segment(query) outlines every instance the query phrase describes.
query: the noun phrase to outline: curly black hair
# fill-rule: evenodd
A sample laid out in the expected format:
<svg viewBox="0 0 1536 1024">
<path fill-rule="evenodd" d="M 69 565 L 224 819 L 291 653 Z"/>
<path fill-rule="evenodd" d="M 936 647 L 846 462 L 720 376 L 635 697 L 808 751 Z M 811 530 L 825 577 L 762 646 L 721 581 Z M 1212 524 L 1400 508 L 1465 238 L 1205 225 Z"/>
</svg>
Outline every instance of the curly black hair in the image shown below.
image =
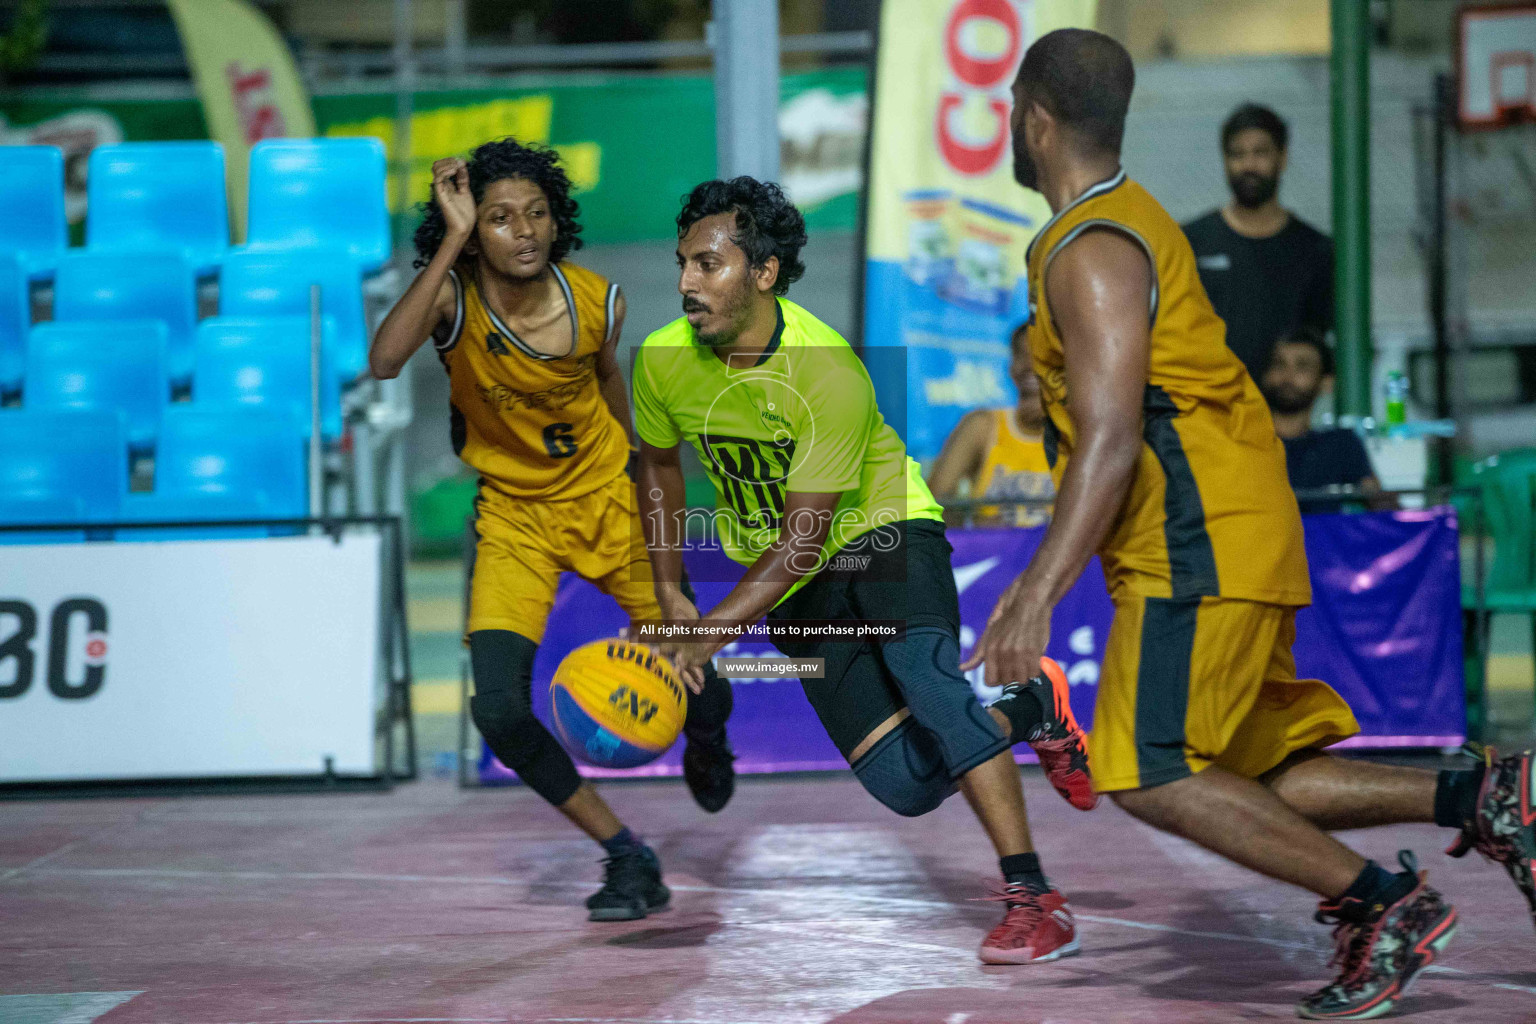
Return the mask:
<svg viewBox="0 0 1536 1024">
<path fill-rule="evenodd" d="M 570 197 L 571 184 L 554 149 L 534 143 L 521 143 L 510 137 L 486 142 L 475 149 L 467 160 L 470 191 L 476 203 L 482 201 L 487 188 L 496 181 L 517 178 L 525 179 L 539 186 L 547 198 L 556 224 L 556 233 L 549 260 L 556 263 L 581 246 L 578 203 Z M 426 267 L 445 237 L 445 221 L 435 197 L 429 194 L 429 200 L 418 207 L 425 217 L 413 236 L 417 254 L 412 266 Z"/>
<path fill-rule="evenodd" d="M 734 211 L 736 231 L 731 239 L 746 255 L 750 268 L 761 268 L 770 257 L 778 257 L 779 269 L 772 291 L 778 295 L 786 294 L 791 284 L 803 277 L 806 268 L 798 255 L 808 239 L 802 215 L 777 184 L 742 176 L 727 180 L 711 180 L 698 185 L 683 200 L 683 207 L 676 220 L 680 238 L 700 219 Z"/>
</svg>

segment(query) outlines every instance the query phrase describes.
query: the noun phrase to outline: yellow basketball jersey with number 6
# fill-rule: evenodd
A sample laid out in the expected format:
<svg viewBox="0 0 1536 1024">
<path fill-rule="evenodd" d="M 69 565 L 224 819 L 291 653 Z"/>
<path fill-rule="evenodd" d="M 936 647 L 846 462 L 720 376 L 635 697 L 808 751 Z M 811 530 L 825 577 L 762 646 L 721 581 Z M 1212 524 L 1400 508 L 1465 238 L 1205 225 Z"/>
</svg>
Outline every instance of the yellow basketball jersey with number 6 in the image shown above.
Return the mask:
<svg viewBox="0 0 1536 1024">
<path fill-rule="evenodd" d="M 569 351 L 550 355 L 535 350 L 508 328 L 487 304 L 472 277 L 449 273 L 456 291 L 456 321 L 447 341 L 437 347 L 451 381 L 451 434 L 455 452 L 494 488 L 516 498 L 556 501 L 582 496 L 602 487 L 624 471 L 629 449 L 624 431 L 610 411 L 599 390 L 596 374 L 598 354 L 612 332 L 617 288 L 599 275 L 568 262 L 550 266 L 569 310 L 572 333 Z"/>
</svg>

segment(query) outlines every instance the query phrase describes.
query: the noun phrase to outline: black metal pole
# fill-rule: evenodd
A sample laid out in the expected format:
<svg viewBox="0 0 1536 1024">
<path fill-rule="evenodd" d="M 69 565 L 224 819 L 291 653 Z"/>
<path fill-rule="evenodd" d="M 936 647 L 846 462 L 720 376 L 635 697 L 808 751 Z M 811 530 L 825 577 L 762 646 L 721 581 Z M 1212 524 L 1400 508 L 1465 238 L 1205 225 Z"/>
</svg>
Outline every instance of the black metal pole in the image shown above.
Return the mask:
<svg viewBox="0 0 1536 1024">
<path fill-rule="evenodd" d="M 1433 359 L 1435 386 L 1435 415 L 1437 419 L 1449 419 L 1451 414 L 1449 363 L 1450 342 L 1447 312 L 1447 213 L 1446 154 L 1454 101 L 1454 83 L 1451 75 L 1441 74 L 1435 78 L 1433 113 L 1433 178 L 1428 293 L 1430 318 L 1433 334 Z M 1453 475 L 1452 439 L 1436 438 L 1436 482 L 1451 483 Z"/>
</svg>

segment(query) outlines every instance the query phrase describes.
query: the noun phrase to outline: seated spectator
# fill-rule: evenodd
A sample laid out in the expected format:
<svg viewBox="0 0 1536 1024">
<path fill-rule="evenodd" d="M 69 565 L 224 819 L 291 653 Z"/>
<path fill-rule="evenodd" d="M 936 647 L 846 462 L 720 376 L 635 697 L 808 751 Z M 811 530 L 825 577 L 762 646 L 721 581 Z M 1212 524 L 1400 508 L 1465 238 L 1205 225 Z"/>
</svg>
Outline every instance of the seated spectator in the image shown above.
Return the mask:
<svg viewBox="0 0 1536 1024">
<path fill-rule="evenodd" d="M 1333 354 L 1319 331 L 1303 327 L 1276 339 L 1268 366 L 1259 384 L 1269 405 L 1277 433 L 1284 443 L 1289 477 L 1293 490 L 1300 492 L 1320 490 L 1333 486 L 1357 487 L 1366 495 L 1377 495 L 1366 500 L 1371 508 L 1395 507 L 1395 499 L 1377 494 L 1381 488 L 1361 439 L 1352 430 L 1340 428 L 1313 430 L 1311 426 L 1312 409 L 1320 394 L 1331 389 L 1334 371 Z M 1339 512 L 1342 508 L 1342 500 L 1314 500 L 1301 502 L 1302 513 Z"/>
<path fill-rule="evenodd" d="M 1023 324 L 1012 335 L 1010 373 L 1019 397 L 1014 408 L 977 409 L 964 416 L 949 436 L 929 475 L 928 486 L 942 503 L 960 495 L 962 483 L 968 486 L 967 496 L 978 499 L 1048 501 L 1054 497 L 1054 485 L 1043 444 L 1044 411 L 1025 336 Z M 981 526 L 1034 526 L 1047 522 L 1051 508 L 1037 504 L 1006 509 L 986 505 L 975 510 L 973 522 Z M 963 515 L 945 516 L 952 526 L 964 519 Z"/>
</svg>

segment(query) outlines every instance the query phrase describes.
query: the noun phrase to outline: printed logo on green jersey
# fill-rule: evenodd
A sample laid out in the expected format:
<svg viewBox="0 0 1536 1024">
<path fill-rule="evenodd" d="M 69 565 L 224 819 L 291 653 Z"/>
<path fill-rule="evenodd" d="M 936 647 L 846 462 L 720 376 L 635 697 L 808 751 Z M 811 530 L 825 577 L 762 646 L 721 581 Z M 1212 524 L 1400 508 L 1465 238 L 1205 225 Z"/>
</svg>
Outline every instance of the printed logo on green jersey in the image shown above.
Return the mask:
<svg viewBox="0 0 1536 1024">
<path fill-rule="evenodd" d="M 741 522 L 749 528 L 775 530 L 780 527 L 784 511 L 786 483 L 795 450 L 795 440 L 786 437 L 772 441 L 724 434 L 700 434 L 699 438 L 713 472 L 721 486 L 726 500 Z"/>
<path fill-rule="evenodd" d="M 786 428 L 790 426 L 790 421 L 785 417 L 773 411 L 771 409 L 760 410 L 760 417 L 765 424 L 778 425 Z"/>
</svg>

